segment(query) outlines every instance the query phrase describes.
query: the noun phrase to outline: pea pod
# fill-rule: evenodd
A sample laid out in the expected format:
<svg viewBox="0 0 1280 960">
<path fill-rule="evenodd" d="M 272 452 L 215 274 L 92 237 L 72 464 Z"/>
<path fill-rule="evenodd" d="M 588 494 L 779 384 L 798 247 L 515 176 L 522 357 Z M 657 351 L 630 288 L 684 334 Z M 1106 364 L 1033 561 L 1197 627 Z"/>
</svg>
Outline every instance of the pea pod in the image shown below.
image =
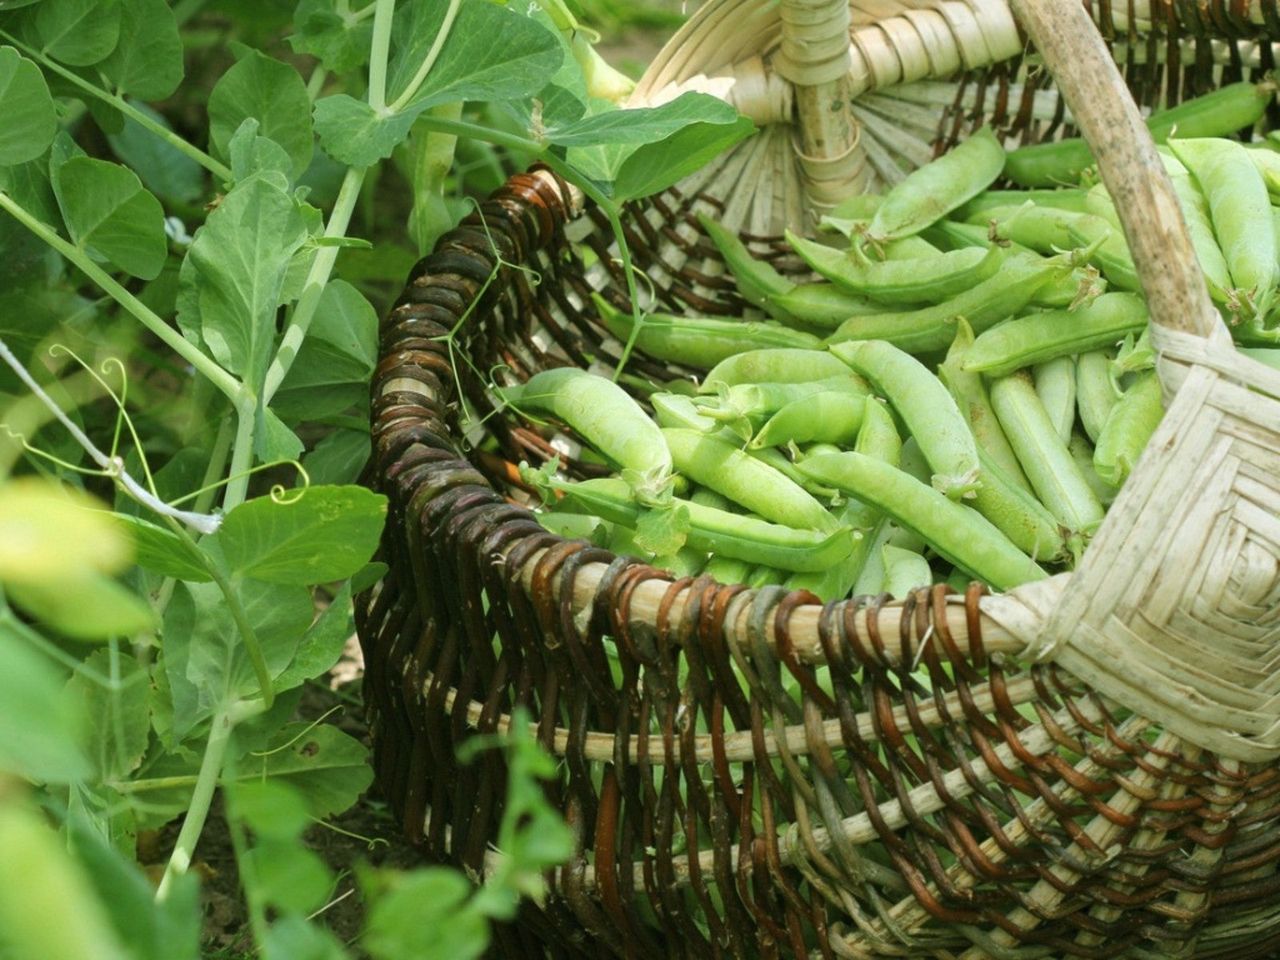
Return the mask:
<svg viewBox="0 0 1280 960">
<path fill-rule="evenodd" d="M 981 481 L 971 505 L 1003 533 L 1021 550 L 1036 560 L 1057 561 L 1066 556 L 1067 546 L 1056 518 L 1025 488 L 1019 485 L 983 450 L 979 447 L 980 477 Z"/>
<path fill-rule="evenodd" d="M 1044 571 L 980 514 L 947 498 L 930 487 L 883 463 L 855 452 L 807 458 L 799 464 L 801 470 L 816 479 L 880 508 L 898 524 L 918 534 L 942 557 L 1000 590 L 1045 577 Z"/>
<path fill-rule="evenodd" d="M 1032 375 L 1036 393 L 1063 443 L 1069 442 L 1076 412 L 1076 387 L 1075 364 L 1071 356 L 1063 356 L 1039 363 L 1032 367 Z"/>
<path fill-rule="evenodd" d="M 519 387 L 506 388 L 501 391 L 503 398 L 522 412 L 549 414 L 561 420 L 612 462 L 624 470 L 642 503 L 652 505 L 662 501 L 670 492 L 673 471 L 672 462 L 660 429 L 628 394 L 609 380 L 573 366 L 540 371 Z"/>
<path fill-rule="evenodd" d="M 1245 319 L 1266 315 L 1273 300 L 1280 271 L 1277 261 L 1277 242 L 1270 216 L 1270 204 L 1266 184 L 1245 148 L 1234 141 L 1218 139 L 1181 139 L 1169 141 L 1171 149 L 1196 180 L 1207 201 L 1212 226 L 1228 268 L 1233 286 L 1228 299 L 1233 309 Z"/>
<path fill-rule="evenodd" d="M 884 592 L 889 594 L 896 600 L 904 600 L 913 590 L 931 585 L 933 577 L 928 561 L 917 551 L 898 547 L 891 544 L 886 544 L 881 548 L 885 574 Z"/>
<path fill-rule="evenodd" d="M 1227 303 L 1231 281 L 1228 265 L 1213 231 L 1208 204 L 1206 199 L 1187 170 L 1169 151 L 1160 155 L 1176 195 L 1211 298 L 1216 303 Z"/>
<path fill-rule="evenodd" d="M 1088 439 L 1096 443 L 1109 414 L 1119 397 L 1111 372 L 1114 351 L 1096 350 L 1080 354 L 1077 361 L 1077 404 L 1080 420 Z"/>
<path fill-rule="evenodd" d="M 1160 384 L 1153 371 L 1141 375 L 1125 392 L 1112 409 L 1100 435 L 1094 453 L 1094 466 L 1103 481 L 1114 487 L 1121 486 L 1132 470 L 1163 416 L 1163 409 Z"/>
<path fill-rule="evenodd" d="M 1098 475 L 1093 461 L 1094 449 L 1087 439 L 1079 433 L 1074 432 L 1068 445 L 1069 450 L 1078 467 L 1101 504 L 1108 506 L 1113 502 L 1118 492 L 1117 488 L 1108 484 Z"/>
<path fill-rule="evenodd" d="M 790 403 L 773 415 L 750 441 L 749 448 L 784 446 L 790 443 L 823 442 L 842 444 L 856 441 L 861 423 L 866 400 L 865 394 L 826 391 Z"/>
<path fill-rule="evenodd" d="M 865 400 L 861 427 L 854 447 L 855 451 L 875 458 L 896 467 L 901 459 L 902 442 L 892 417 L 883 402 L 874 396 L 868 396 Z"/>
<path fill-rule="evenodd" d="M 838 393 L 857 398 L 865 396 L 870 390 L 864 379 L 852 375 L 846 367 L 843 375 L 814 381 L 798 383 L 761 383 L 726 386 L 720 383 L 715 398 L 703 396 L 693 401 L 703 415 L 716 420 L 730 423 L 744 418 L 756 427 L 789 405 L 823 393 Z"/>
<path fill-rule="evenodd" d="M 727 585 L 738 584 L 744 584 L 751 568 L 748 562 L 721 555 L 711 557 L 702 571 L 703 575 L 711 577 L 719 583 Z"/>
<path fill-rule="evenodd" d="M 983 127 L 947 153 L 911 173 L 886 193 L 868 225 L 865 236 L 868 243 L 877 244 L 915 234 L 982 192 L 998 177 L 1005 162 L 1005 153 L 999 141 L 989 127 Z"/>
<path fill-rule="evenodd" d="M 748 302 L 773 316 L 775 310 L 785 316 L 785 312 L 777 308 L 770 298 L 790 291 L 797 285 L 782 275 L 769 264 L 751 254 L 736 234 L 705 214 L 699 214 L 699 223 L 718 249 L 735 281 L 738 292 Z"/>
<path fill-rule="evenodd" d="M 953 296 L 992 276 L 1002 259 L 1002 253 L 994 247 L 984 251 L 976 248 L 963 249 L 921 258 L 875 261 L 856 251 L 842 252 L 786 232 L 787 240 L 806 263 L 821 275 L 849 291 L 889 304 L 910 304 L 933 301 Z"/>
<path fill-rule="evenodd" d="M 775 347 L 812 348 L 821 342 L 812 335 L 769 321 L 749 321 L 682 317 L 653 313 L 644 318 L 635 339 L 636 348 L 656 359 L 702 369 L 711 369 L 724 359 L 749 350 Z M 593 301 L 603 324 L 619 341 L 628 342 L 634 326 L 633 316 L 614 307 L 597 294 L 593 294 Z"/>
<path fill-rule="evenodd" d="M 1025 371 L 993 381 L 990 391 L 993 408 L 1038 498 L 1055 518 L 1079 539 L 1091 534 L 1103 517 L 1102 508 L 1050 420 L 1036 393 L 1030 377 Z"/>
<path fill-rule="evenodd" d="M 1017 207 L 1029 202 L 1038 207 L 1048 207 L 1084 213 L 1086 190 L 1067 188 L 1062 189 L 1004 190 L 988 190 L 974 197 L 955 212 L 956 219 L 969 220 L 980 218 L 990 211 L 1002 208 Z"/>
<path fill-rule="evenodd" d="M 818 329 L 832 329 L 851 316 L 873 315 L 884 311 L 884 305 L 862 296 L 848 292 L 830 283 L 801 284 L 786 293 L 770 296 L 769 301 L 772 306 L 799 321 Z"/>
<path fill-rule="evenodd" d="M 687 542 L 690 547 L 722 557 L 789 570 L 823 570 L 847 557 L 851 547 L 848 529 L 836 527 L 828 531 L 799 529 L 678 499 L 674 505 L 688 520 Z M 550 488 L 561 495 L 560 508 L 587 513 L 624 526 L 634 527 L 642 513 L 626 483 L 612 477 L 573 482 L 550 478 Z"/>
<path fill-rule="evenodd" d="M 1240 82 L 1223 86 L 1209 93 L 1152 115 L 1146 122 L 1156 143 L 1164 143 L 1175 129 L 1180 137 L 1224 136 L 1254 125 L 1262 115 L 1274 94 L 1275 86 L 1267 81 L 1259 84 Z M 1027 187 L 1047 187 L 1078 183 L 1081 174 L 1095 162 L 1088 146 L 1080 137 L 1019 148 L 1009 153 L 1004 169 L 1004 175 L 1017 184 Z"/>
<path fill-rule="evenodd" d="M 1023 204 L 1015 207 L 995 208 L 984 211 L 969 222 L 989 228 L 997 239 L 1021 245 L 1042 254 L 1049 255 L 1072 247 L 1076 244 L 1071 235 L 1070 228 L 1075 219 L 1086 214 L 1063 209 L 1045 207 L 1032 204 Z"/>
<path fill-rule="evenodd" d="M 654 409 L 654 418 L 660 427 L 678 427 L 697 430 L 701 432 L 710 432 L 720 429 L 722 425 L 716 420 L 701 413 L 691 398 L 686 396 L 667 393 L 656 393 L 650 396 L 649 401 Z"/>
<path fill-rule="evenodd" d="M 776 348 L 746 351 L 727 358 L 709 371 L 700 388 L 701 393 L 716 393 L 720 383 L 731 387 L 740 384 L 777 383 L 803 383 L 835 377 L 846 377 L 850 374 L 847 366 L 824 350 Z"/>
<path fill-rule="evenodd" d="M 967 422 L 978 446 L 1003 471 L 1010 481 L 1026 490 L 1030 487 L 994 413 L 987 390 L 979 374 L 966 368 L 973 355 L 975 336 L 967 321 L 962 318 L 958 323 L 956 335 L 943 363 L 938 368 L 938 377 L 951 393 Z M 1015 321 L 1007 321 L 982 336 L 994 334 Z"/>
<path fill-rule="evenodd" d="M 680 429 L 664 429 L 662 435 L 677 470 L 694 482 L 711 489 L 767 520 L 801 529 L 828 531 L 835 527 L 835 522 L 825 508 L 809 493 L 775 469 L 718 437 Z"/>
<path fill-rule="evenodd" d="M 918 360 L 887 342 L 870 340 L 839 344 L 832 348 L 832 353 L 872 383 L 889 401 L 902 418 L 935 472 L 933 483 L 944 494 L 954 499 L 973 494 L 977 484 L 979 467 L 975 442 L 962 414 L 945 386 Z"/>
<path fill-rule="evenodd" d="M 1109 283 L 1124 290 L 1140 292 L 1142 288 L 1132 257 L 1122 232 L 1103 218 L 1087 214 L 1074 216 L 1067 227 L 1075 245 L 1089 248 L 1091 252 L 1090 262 L 1097 266 Z"/>
<path fill-rule="evenodd" d="M 859 340 L 885 340 L 910 353 L 926 353 L 946 349 L 953 339 L 955 322 L 958 317 L 966 318 L 977 333 L 1023 309 L 1044 285 L 1069 273 L 1073 266 L 1070 257 L 1046 258 L 1014 255 L 1005 259 L 1001 270 L 988 279 L 944 302 L 912 311 L 852 318 L 844 322 L 827 340 L 828 344 Z"/>
</svg>

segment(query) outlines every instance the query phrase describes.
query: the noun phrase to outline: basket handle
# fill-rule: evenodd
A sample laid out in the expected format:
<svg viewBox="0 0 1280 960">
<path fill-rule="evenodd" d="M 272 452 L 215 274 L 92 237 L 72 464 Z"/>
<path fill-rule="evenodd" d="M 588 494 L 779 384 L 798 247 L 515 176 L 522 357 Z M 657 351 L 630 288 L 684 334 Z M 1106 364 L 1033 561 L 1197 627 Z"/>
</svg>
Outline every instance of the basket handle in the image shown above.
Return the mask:
<svg viewBox="0 0 1280 960">
<path fill-rule="evenodd" d="M 1207 289 L 1172 187 L 1148 131 L 1100 33 L 1080 0 L 1011 0 L 1012 7 L 1056 81 L 1081 132 L 1094 151 L 1103 181 L 1112 196 L 1147 299 L 1153 326 L 1208 339 L 1223 322 L 1209 300 Z"/>
</svg>

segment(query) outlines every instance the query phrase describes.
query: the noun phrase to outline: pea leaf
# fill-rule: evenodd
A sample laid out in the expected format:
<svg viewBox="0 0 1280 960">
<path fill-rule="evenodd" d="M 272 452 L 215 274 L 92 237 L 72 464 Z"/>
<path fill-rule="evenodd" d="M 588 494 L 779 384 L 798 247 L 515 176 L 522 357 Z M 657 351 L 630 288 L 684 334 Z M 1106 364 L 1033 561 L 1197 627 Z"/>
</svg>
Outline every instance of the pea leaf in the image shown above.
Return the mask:
<svg viewBox="0 0 1280 960">
<path fill-rule="evenodd" d="M 129 117 L 125 117 L 123 129 L 118 134 L 108 134 L 108 141 L 116 156 L 132 169 L 147 188 L 165 200 L 185 204 L 193 203 L 205 192 L 204 172 L 197 162 Z M 132 106 L 166 129 L 170 126 L 166 119 L 142 102 L 132 102 Z"/>
<path fill-rule="evenodd" d="M 348 581 L 341 589 L 324 612 L 309 629 L 300 644 L 294 660 L 276 679 L 276 690 L 283 691 L 298 686 L 306 680 L 322 676 L 338 662 L 347 641 L 355 631 L 351 597 L 352 587 Z"/>
<path fill-rule="evenodd" d="M 751 134 L 755 127 L 747 117 L 740 117 L 732 123 L 696 123 L 685 127 L 660 142 L 643 144 L 625 159 L 618 170 L 613 187 L 614 200 L 624 202 L 648 196 L 663 190 L 699 169 L 723 151 Z"/>
<path fill-rule="evenodd" d="M 303 464 L 314 483 L 333 484 L 353 483 L 357 480 L 372 450 L 369 432 L 349 429 L 338 429 L 327 435 L 303 458 Z"/>
<path fill-rule="evenodd" d="M 113 51 L 120 37 L 121 25 L 121 10 L 119 0 L 58 0 L 41 4 L 35 14 L 35 25 L 44 53 L 52 58 L 74 66 L 87 66 L 98 63 Z"/>
<path fill-rule="evenodd" d="M 10 613 L 0 613 L 0 660 L 5 666 L 0 672 L 0 702 L 5 706 L 0 712 L 0 769 L 43 782 L 66 783 L 86 777 L 92 769 L 80 747 L 85 721 L 82 707 L 61 697 L 63 678 L 49 660 L 37 652 L 20 636 Z"/>
<path fill-rule="evenodd" d="M 261 943 L 263 960 L 349 960 L 350 955 L 341 943 L 325 928 L 308 922 L 301 916 L 294 914 L 285 914 L 270 926 Z"/>
<path fill-rule="evenodd" d="M 220 705 L 233 698 L 255 693 L 259 686 L 236 625 L 221 591 L 213 584 L 182 584 L 176 589 L 164 616 L 163 653 L 173 708 L 173 729 L 175 738 L 180 740 L 198 723 L 208 717 Z M 289 664 L 312 618 L 313 606 L 309 591 L 301 587 L 288 587 L 245 579 L 237 591 L 246 618 L 253 627 L 272 676 L 279 673 Z"/>
<path fill-rule="evenodd" d="M 197 232 L 182 267 L 178 317 L 185 331 L 197 331 L 220 363 L 259 389 L 266 371 L 275 334 L 275 314 L 291 256 L 307 239 L 306 223 L 294 197 L 272 179 L 260 175 L 237 184 Z"/>
<path fill-rule="evenodd" d="M 151 607 L 138 596 L 107 576 L 87 571 L 78 576 L 69 577 L 58 583 L 13 583 L 8 585 L 8 591 L 14 602 L 46 627 L 73 639 L 89 641 L 103 640 L 113 637 L 131 637 L 150 630 L 154 627 L 154 617 Z"/>
<path fill-rule="evenodd" d="M 366 102 L 357 100 L 346 94 L 337 94 L 317 100 L 314 111 L 316 132 L 326 153 L 335 160 L 353 167 L 366 167 L 391 156 L 394 150 L 407 136 L 421 110 L 413 108 L 387 115 L 380 115 Z"/>
<path fill-rule="evenodd" d="M 370 904 L 362 944 L 375 960 L 396 960 L 410 956 L 427 960 L 471 960 L 482 955 L 490 943 L 490 930 L 485 914 L 471 902 L 472 886 L 461 872 L 440 867 L 427 867 L 410 871 L 366 870 L 361 872 L 361 884 L 366 901 Z"/>
<path fill-rule="evenodd" d="M 372 771 L 367 762 L 367 751 L 361 743 L 332 726 L 298 722 L 285 725 L 262 750 L 241 761 L 238 767 L 238 779 L 249 781 L 267 780 L 290 785 L 304 798 L 311 816 L 321 819 L 343 812 L 355 802 L 372 781 Z"/>
<path fill-rule="evenodd" d="M 516 99 L 536 93 L 562 64 L 563 50 L 556 35 L 536 21 L 504 7 L 481 0 L 464 0 L 434 65 L 407 105 L 420 109 L 451 101 Z M 393 102 L 407 89 L 443 24 L 447 3 L 426 3 L 413 6 L 410 21 L 398 34 L 410 38 L 395 54 L 388 77 L 388 102 Z"/>
<path fill-rule="evenodd" d="M 143 187 L 136 174 L 124 166 L 93 158 L 76 156 L 57 167 L 55 182 L 60 207 L 72 239 L 78 247 L 109 261 L 124 272 L 146 281 L 158 276 L 167 256 L 163 209 L 157 199 Z"/>
<path fill-rule="evenodd" d="M 116 86 L 118 92 L 127 93 L 145 100 L 160 100 L 169 97 L 178 87 L 184 75 L 183 47 L 175 17 L 166 0 L 121 0 L 120 40 L 114 51 L 100 65 L 101 72 Z"/>
<path fill-rule="evenodd" d="M 297 6 L 294 16 L 294 34 L 288 39 L 295 52 L 311 55 L 319 59 L 327 70 L 340 74 L 347 73 L 364 65 L 369 56 L 373 19 L 368 18 L 352 23 L 335 10 L 333 0 L 303 0 Z"/>
<path fill-rule="evenodd" d="M 656 143 L 696 123 L 731 125 L 737 121 L 738 113 L 730 105 L 715 97 L 703 93 L 687 92 L 677 98 L 657 107 L 620 110 L 614 109 L 596 113 L 559 126 L 547 128 L 546 135 L 547 140 L 563 146 L 584 146 L 610 144 L 639 144 Z"/>
<path fill-rule="evenodd" d="M 292 167 L 292 160 L 283 147 L 266 137 L 258 135 L 259 122 L 251 117 L 244 120 L 229 142 L 229 154 L 233 180 L 238 182 L 258 174 L 278 173 L 283 180 L 282 186 L 287 187 L 289 173 Z"/>
<path fill-rule="evenodd" d="M 280 584 L 311 584 L 344 579 L 360 569 L 376 549 L 386 512 L 386 498 L 356 486 L 332 487 L 313 486 L 298 492 L 302 495 L 292 502 L 277 502 L 269 496 L 247 501 L 228 513 L 216 537 L 229 569 L 239 575 Z"/>
<path fill-rule="evenodd" d="M 129 530 L 136 547 L 136 564 L 157 574 L 191 582 L 209 582 L 213 579 L 197 549 L 171 531 L 143 519 L 125 514 L 116 514 L 116 520 Z"/>
<path fill-rule="evenodd" d="M 113 666 L 113 651 L 99 648 L 85 662 L 85 666 L 103 676 L 112 677 L 117 686 L 113 689 L 104 687 L 94 680 L 81 674 L 72 675 L 64 694 L 71 702 L 81 705 L 89 720 L 87 749 L 99 780 L 121 779 L 135 769 L 144 757 L 150 731 L 150 685 L 146 670 L 133 656 L 116 652 Z"/>
<path fill-rule="evenodd" d="M 248 852 L 258 895 L 281 911 L 302 914 L 309 913 L 324 903 L 332 885 L 332 874 L 317 853 L 294 841 L 270 838 L 260 839 Z"/>
<path fill-rule="evenodd" d="M 340 412 L 367 399 L 368 379 L 375 365 L 378 321 L 375 309 L 357 289 L 344 281 L 334 280 L 326 286 L 311 328 L 273 404 L 281 416 L 312 420 Z"/>
<path fill-rule="evenodd" d="M 295 460 L 301 455 L 305 447 L 303 443 L 277 413 L 270 409 L 259 408 L 257 415 L 257 425 L 255 435 L 255 454 L 260 461 L 267 463 Z"/>
<path fill-rule="evenodd" d="M 258 837 L 289 841 L 298 838 L 309 825 L 309 811 L 303 798 L 291 787 L 277 780 L 237 782 L 233 790 L 235 816 L 242 818 Z"/>
<path fill-rule="evenodd" d="M 295 179 L 307 169 L 313 150 L 311 103 L 302 79 L 293 67 L 254 51 L 249 52 L 224 74 L 210 93 L 208 105 L 211 145 L 221 158 L 228 159 L 231 139 L 245 119 L 252 117 L 259 122 L 259 134 L 279 144 L 288 154 L 292 162 L 292 174 Z"/>
<path fill-rule="evenodd" d="M 35 63 L 22 57 L 12 46 L 0 47 L 0 116 L 4 116 L 4 123 L 0 125 L 0 167 L 24 163 L 42 155 L 52 142 L 58 128 L 54 104 L 44 77 Z"/>
</svg>

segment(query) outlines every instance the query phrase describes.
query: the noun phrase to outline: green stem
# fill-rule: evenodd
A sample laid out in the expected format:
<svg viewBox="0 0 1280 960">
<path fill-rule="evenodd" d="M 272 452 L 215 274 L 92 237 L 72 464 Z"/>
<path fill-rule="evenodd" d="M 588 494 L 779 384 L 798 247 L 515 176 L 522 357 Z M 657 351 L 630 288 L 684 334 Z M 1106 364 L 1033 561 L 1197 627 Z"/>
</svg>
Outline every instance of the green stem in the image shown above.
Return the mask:
<svg viewBox="0 0 1280 960">
<path fill-rule="evenodd" d="M 39 51 L 24 44 L 7 32 L 0 31 L 0 36 L 30 57 L 86 93 L 113 106 L 122 113 L 196 162 L 222 181 L 231 181 L 232 171 L 226 166 L 131 105 L 123 97 L 103 90 L 52 60 Z"/>
<path fill-rule="evenodd" d="M 313 104 L 322 91 L 327 76 L 327 72 L 323 66 L 318 65 L 313 71 L 307 83 L 307 96 Z"/>
<path fill-rule="evenodd" d="M 543 155 L 547 149 L 546 145 L 530 139 L 474 123 L 424 114 L 415 121 L 424 129 L 451 134 L 488 142 L 495 145 L 539 155 Z M 583 178 L 574 173 L 571 178 L 576 182 Z M 543 158 L 551 165 L 550 154 Z"/>
<path fill-rule="evenodd" d="M 201 513 L 209 513 L 217 490 L 216 483 L 224 474 L 232 446 L 234 431 L 231 416 L 226 416 L 221 419 L 210 455 L 210 459 L 201 483 L 201 492 L 194 502 L 193 511 Z"/>
<path fill-rule="evenodd" d="M 372 33 L 369 75 L 368 104 L 377 112 L 384 111 L 386 104 L 386 79 L 390 41 L 396 0 L 376 0 Z"/>
<path fill-rule="evenodd" d="M 461 0 L 450 0 L 441 26 L 432 45 L 411 81 L 390 108 L 390 113 L 397 113 L 408 105 L 428 75 L 439 55 L 448 36 L 461 5 Z M 376 110 L 380 109 L 379 105 L 374 105 L 371 98 L 370 103 Z"/>
<path fill-rule="evenodd" d="M 247 401 L 237 404 L 237 427 L 234 441 L 228 482 L 224 492 L 223 507 L 224 512 L 229 512 L 246 499 L 254 451 L 254 435 L 258 406 L 256 402 Z"/>
<path fill-rule="evenodd" d="M 227 824 L 241 886 L 244 891 L 250 918 L 250 924 L 256 943 L 261 947 L 265 942 L 269 931 L 266 912 L 266 904 L 262 895 L 262 889 L 255 876 L 255 866 L 248 856 L 248 844 L 243 820 L 234 799 L 236 793 L 232 791 L 233 802 L 227 812 Z M 234 764 L 229 761 L 228 769 Z"/>
<path fill-rule="evenodd" d="M 156 336 L 198 371 L 205 376 L 222 392 L 235 403 L 243 393 L 241 384 L 221 367 L 178 333 L 87 256 L 84 252 L 64 239 L 48 226 L 38 220 L 6 194 L 0 191 L 0 207 L 11 215 L 77 267 Z"/>
<path fill-rule="evenodd" d="M 310 327 L 337 258 L 339 247 L 323 246 L 318 248 L 304 283 L 303 289 L 265 378 L 263 390 L 263 406 L 268 406 L 293 363 Z M 349 225 L 366 175 L 366 168 L 348 168 L 324 232 L 325 238 L 335 238 L 344 236 Z"/>
</svg>

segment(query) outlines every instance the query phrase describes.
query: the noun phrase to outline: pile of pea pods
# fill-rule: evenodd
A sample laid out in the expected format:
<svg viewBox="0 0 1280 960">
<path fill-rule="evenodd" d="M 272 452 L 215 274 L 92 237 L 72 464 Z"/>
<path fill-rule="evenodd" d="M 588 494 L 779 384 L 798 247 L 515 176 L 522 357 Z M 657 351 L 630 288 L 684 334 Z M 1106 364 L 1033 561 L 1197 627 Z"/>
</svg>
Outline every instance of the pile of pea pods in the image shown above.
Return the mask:
<svg viewBox="0 0 1280 960">
<path fill-rule="evenodd" d="M 787 243 L 822 282 L 794 283 L 710 218 L 702 226 L 718 247 L 741 295 L 767 318 L 743 320 L 649 314 L 635 330 L 633 317 L 598 296 L 594 307 L 611 333 L 655 358 L 704 372 L 699 380 L 650 385 L 645 406 L 607 378 L 573 368 L 545 371 L 502 395 L 520 413 L 565 423 L 588 449 L 616 471 L 613 477 L 576 481 L 558 475 L 555 462 L 521 474 L 544 497 L 543 524 L 565 536 L 582 537 L 686 576 L 705 573 L 727 583 L 780 584 L 830 600 L 852 595 L 902 595 L 941 580 L 960 587 L 976 578 L 1001 591 L 1074 566 L 1161 419 L 1163 401 L 1147 336 L 1148 312 L 1112 200 L 1096 178 L 1087 146 L 1076 140 L 1007 151 L 985 127 L 881 196 L 853 196 L 825 217 L 815 240 L 787 234 Z M 1239 83 L 1153 116 L 1148 122 L 1173 184 L 1209 289 L 1242 350 L 1278 366 L 1280 334 L 1280 142 L 1244 143 L 1223 137 L 1256 124 L 1275 92 L 1270 84 Z"/>
</svg>

